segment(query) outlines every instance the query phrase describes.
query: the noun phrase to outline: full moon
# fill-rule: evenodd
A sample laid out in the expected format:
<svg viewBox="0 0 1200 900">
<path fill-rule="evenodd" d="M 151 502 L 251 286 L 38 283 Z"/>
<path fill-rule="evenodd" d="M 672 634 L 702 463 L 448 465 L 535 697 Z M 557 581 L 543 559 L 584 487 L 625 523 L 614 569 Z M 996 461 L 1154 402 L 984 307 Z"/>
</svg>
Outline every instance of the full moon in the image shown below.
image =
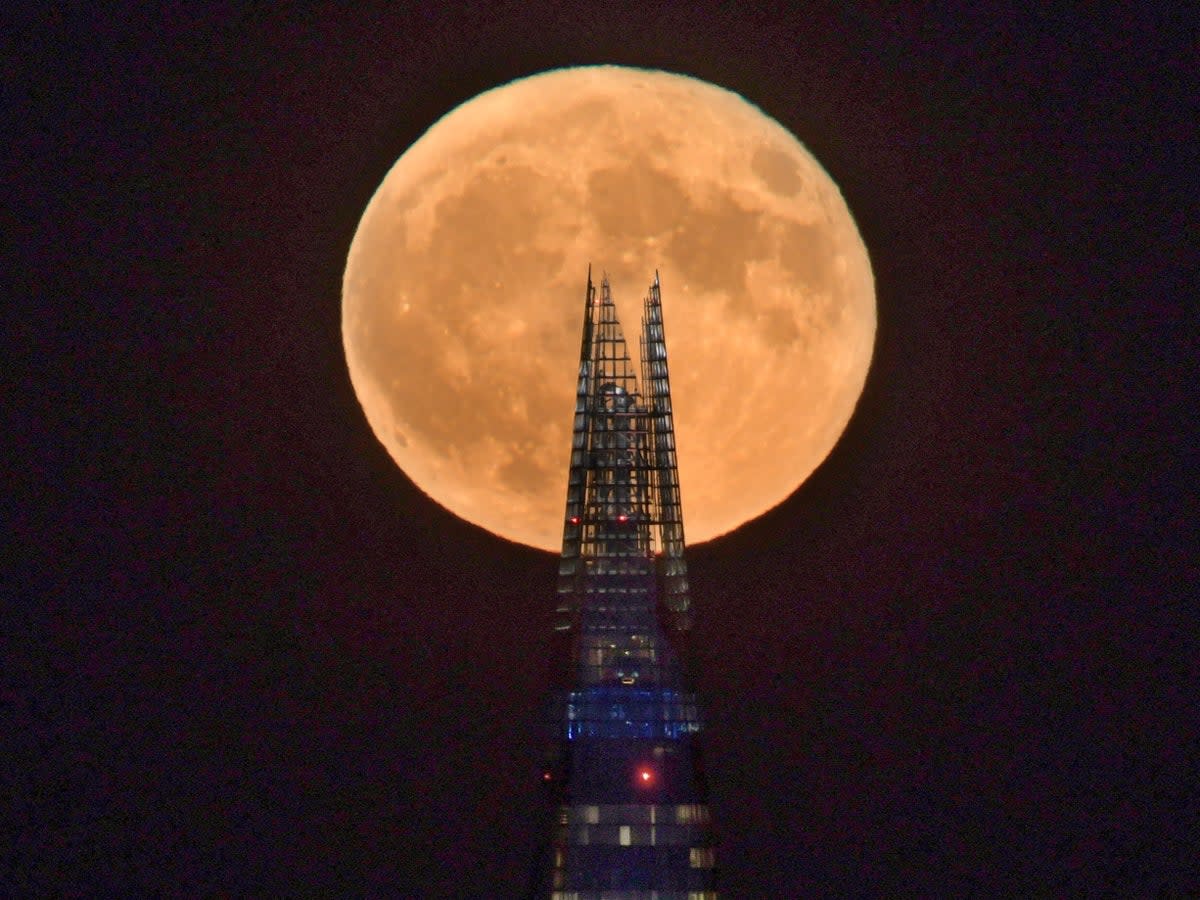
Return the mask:
<svg viewBox="0 0 1200 900">
<path fill-rule="evenodd" d="M 782 126 L 734 93 L 695 79 L 663 72 L 606 66 L 555 70 L 492 89 L 449 112 L 401 155 L 371 199 L 352 240 L 343 284 L 342 336 L 352 383 L 373 431 L 411 481 L 446 509 L 502 537 L 541 549 L 559 550 L 587 271 L 608 275 L 632 356 L 637 359 L 642 297 L 660 272 L 686 537 L 693 544 L 724 534 L 785 500 L 830 453 L 854 411 L 870 363 L 876 326 L 874 283 L 867 252 L 839 190 L 812 155 Z"/>
</svg>

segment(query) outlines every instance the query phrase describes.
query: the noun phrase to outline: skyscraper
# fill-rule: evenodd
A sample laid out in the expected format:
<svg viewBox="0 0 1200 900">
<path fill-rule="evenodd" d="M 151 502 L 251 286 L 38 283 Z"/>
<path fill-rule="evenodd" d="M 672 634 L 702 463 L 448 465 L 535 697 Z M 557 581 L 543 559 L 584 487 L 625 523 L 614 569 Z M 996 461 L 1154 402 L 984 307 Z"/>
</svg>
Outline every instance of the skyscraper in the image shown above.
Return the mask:
<svg viewBox="0 0 1200 900">
<path fill-rule="evenodd" d="M 641 341 L 641 393 L 605 277 L 598 296 L 589 269 L 559 577 L 556 629 L 570 642 L 569 673 L 554 712 L 555 744 L 543 776 L 555 820 L 539 895 L 558 900 L 704 900 L 717 897 L 709 809 L 699 760 L 700 719 L 694 694 L 687 692 L 669 633 L 686 631 L 691 621 L 669 382 L 658 274 L 645 297 Z"/>
</svg>

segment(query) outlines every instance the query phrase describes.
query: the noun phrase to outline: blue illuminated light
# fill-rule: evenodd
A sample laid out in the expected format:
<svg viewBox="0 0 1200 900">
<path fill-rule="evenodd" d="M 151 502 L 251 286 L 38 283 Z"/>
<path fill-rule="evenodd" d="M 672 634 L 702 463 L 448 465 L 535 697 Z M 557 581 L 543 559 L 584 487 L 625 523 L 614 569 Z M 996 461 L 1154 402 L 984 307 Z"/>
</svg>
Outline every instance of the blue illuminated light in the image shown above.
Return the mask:
<svg viewBox="0 0 1200 900">
<path fill-rule="evenodd" d="M 655 738 L 678 739 L 701 730 L 694 698 L 677 690 L 661 688 L 644 688 L 604 685 L 570 693 L 567 708 L 567 738 Z"/>
</svg>

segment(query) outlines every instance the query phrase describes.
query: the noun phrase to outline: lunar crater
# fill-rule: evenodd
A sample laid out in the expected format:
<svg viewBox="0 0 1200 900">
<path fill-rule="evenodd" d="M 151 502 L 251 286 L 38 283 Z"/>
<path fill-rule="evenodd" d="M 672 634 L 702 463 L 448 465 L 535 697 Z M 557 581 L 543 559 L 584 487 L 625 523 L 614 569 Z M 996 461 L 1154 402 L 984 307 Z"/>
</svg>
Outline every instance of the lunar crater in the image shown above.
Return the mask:
<svg viewBox="0 0 1200 900">
<path fill-rule="evenodd" d="M 771 192 L 782 197 L 793 197 L 799 193 L 804 184 L 799 167 L 794 157 L 783 151 L 770 147 L 760 147 L 754 154 L 751 161 L 751 168 L 763 181 Z"/>
</svg>

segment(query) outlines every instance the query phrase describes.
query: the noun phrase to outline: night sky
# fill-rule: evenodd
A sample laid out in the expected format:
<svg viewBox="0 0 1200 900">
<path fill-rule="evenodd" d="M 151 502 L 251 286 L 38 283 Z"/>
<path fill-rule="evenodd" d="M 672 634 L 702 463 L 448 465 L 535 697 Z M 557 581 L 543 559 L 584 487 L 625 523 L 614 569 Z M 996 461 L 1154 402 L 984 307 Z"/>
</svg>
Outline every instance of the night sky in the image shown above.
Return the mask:
<svg viewBox="0 0 1200 900">
<path fill-rule="evenodd" d="M 444 113 L 488 87 L 553 67 L 606 62 L 681 71 L 740 93 L 797 135 L 838 182 L 872 256 L 880 311 L 874 362 L 857 412 L 832 456 L 789 501 L 733 534 L 689 551 L 697 621 L 689 643 L 708 723 L 706 750 L 723 892 L 730 897 L 1179 893 L 1200 888 L 1195 518 L 1196 429 L 1183 407 L 1196 378 L 1196 28 L 1185 7 L 1162 17 L 1134 4 L 1063 18 L 992 5 L 988 14 L 834 3 L 752 12 L 710 4 L 491 3 L 477 11 L 247 11 L 239 4 L 153 14 L 134 4 L 73 16 L 4 14 L 2 104 L 6 111 L 2 259 L 5 305 L 6 560 L 0 570 L 0 894 L 521 896 L 543 829 L 536 802 L 544 703 L 560 660 L 550 658 L 555 559 L 462 523 L 420 494 L 376 442 L 352 392 L 340 342 L 340 279 L 359 214 L 394 159 Z"/>
</svg>

